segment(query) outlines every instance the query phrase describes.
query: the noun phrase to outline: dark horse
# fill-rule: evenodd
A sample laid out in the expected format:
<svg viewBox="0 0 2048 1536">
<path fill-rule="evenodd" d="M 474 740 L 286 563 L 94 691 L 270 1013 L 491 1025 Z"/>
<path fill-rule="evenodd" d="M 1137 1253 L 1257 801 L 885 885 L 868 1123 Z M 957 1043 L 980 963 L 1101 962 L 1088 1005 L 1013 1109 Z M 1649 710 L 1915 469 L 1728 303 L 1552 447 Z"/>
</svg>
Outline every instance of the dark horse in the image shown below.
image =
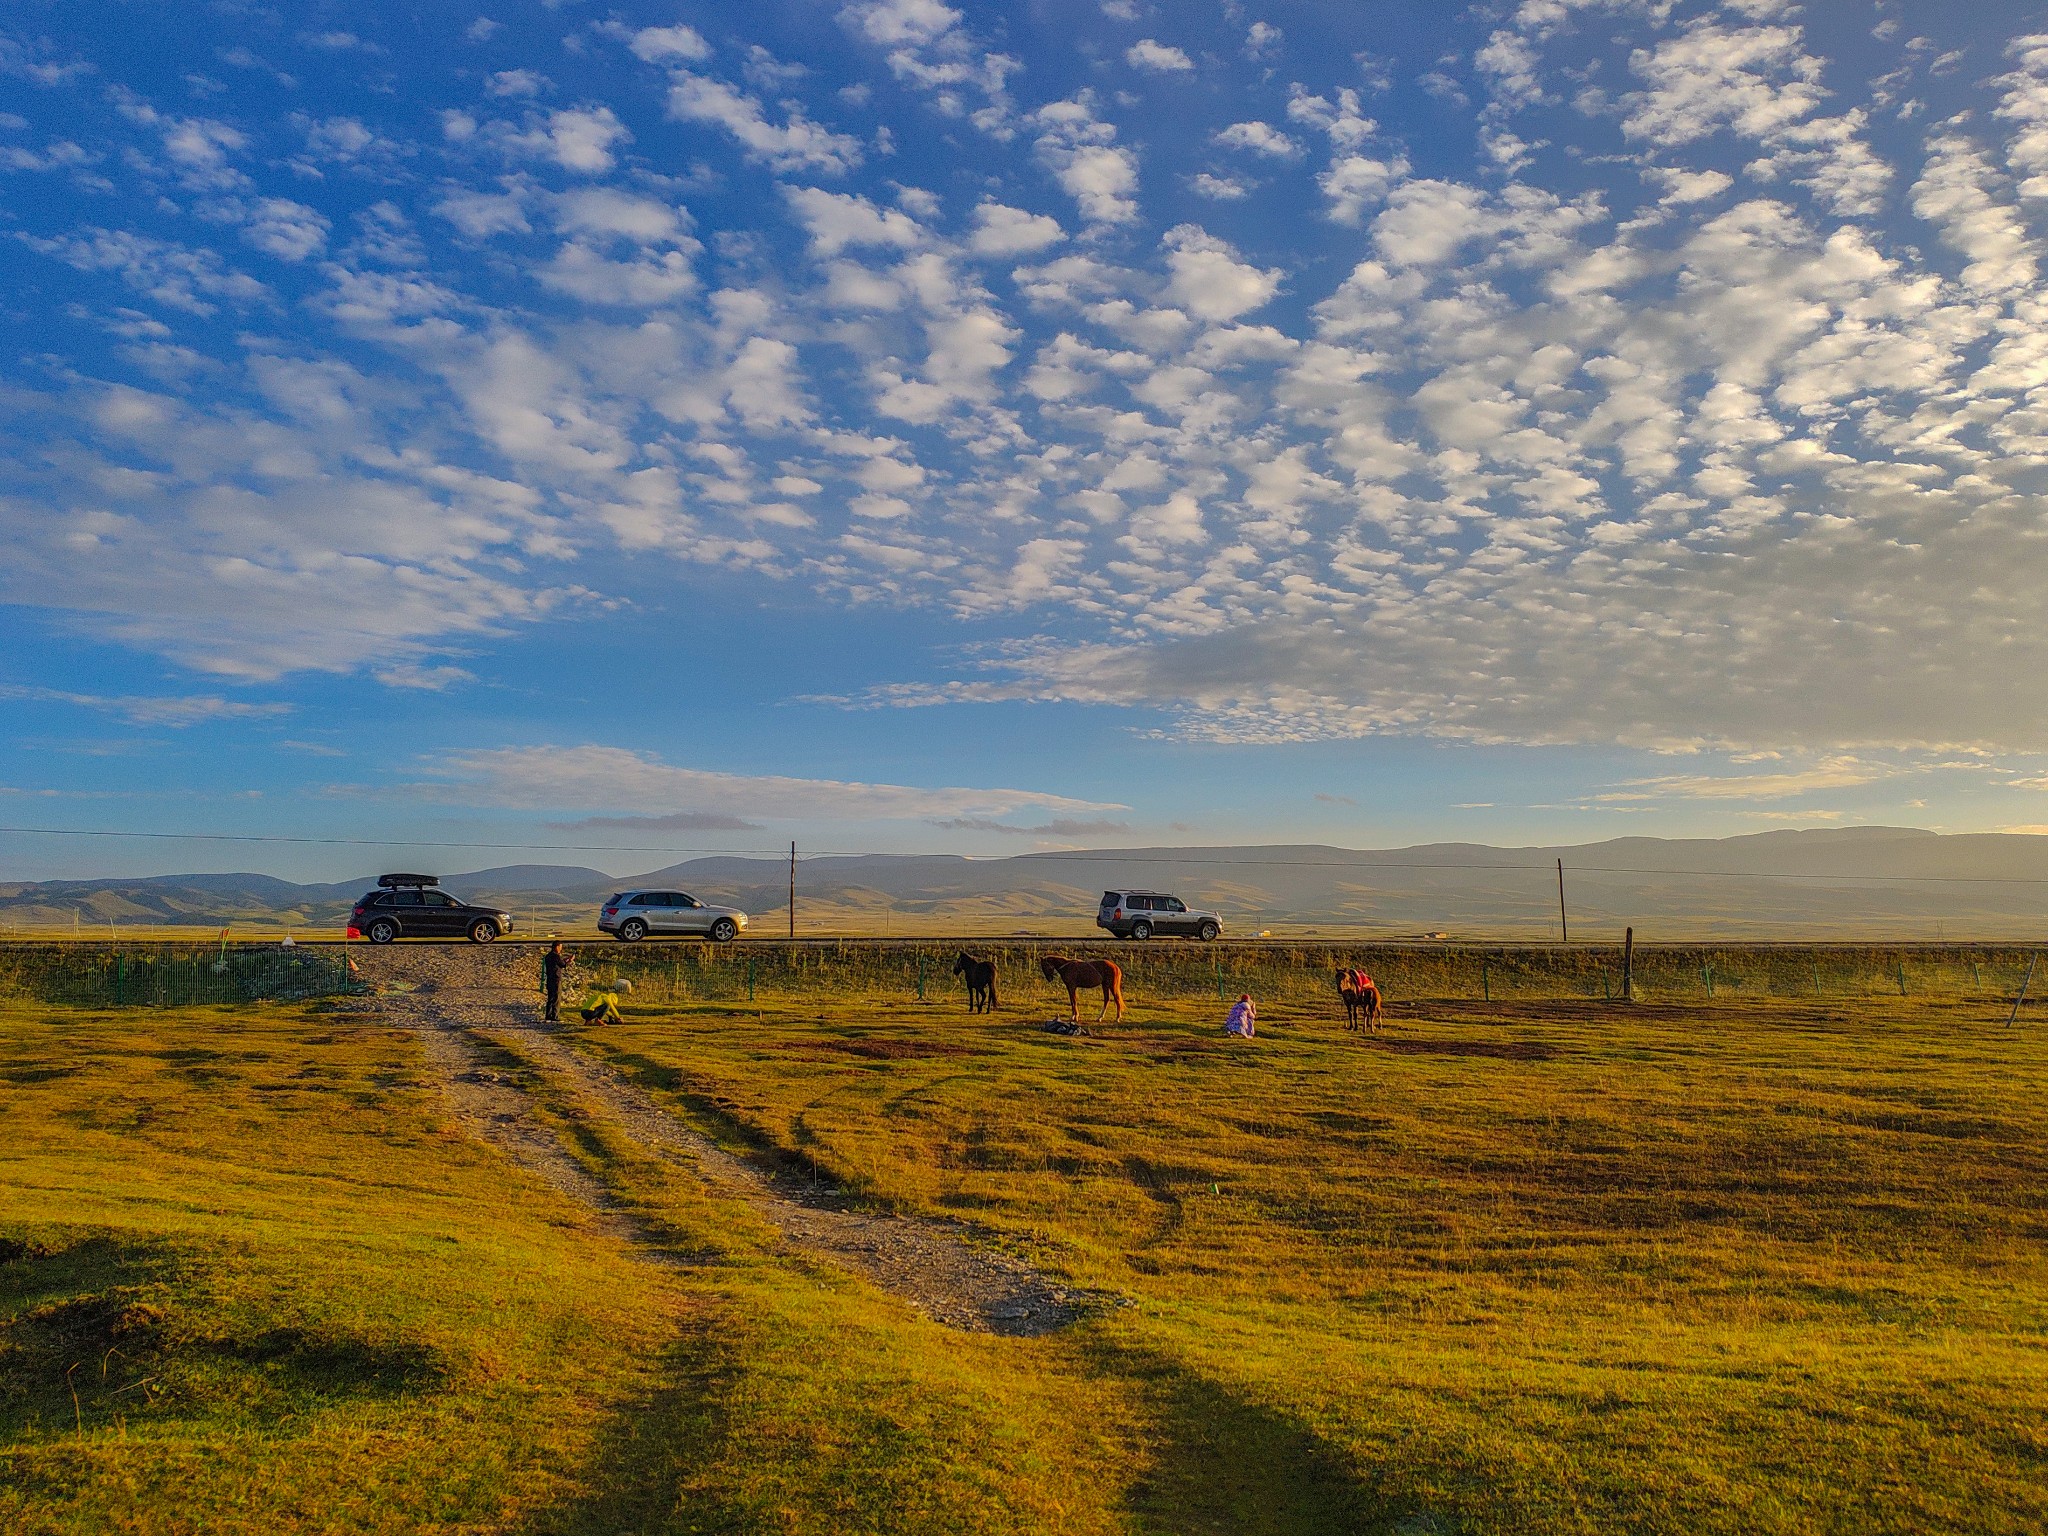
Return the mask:
<svg viewBox="0 0 2048 1536">
<path fill-rule="evenodd" d="M 1117 1008 L 1117 1022 L 1123 1022 L 1125 1008 L 1121 988 L 1122 972 L 1113 961 L 1080 961 L 1048 954 L 1041 959 L 1041 972 L 1047 980 L 1059 980 L 1069 991 L 1071 1016 L 1078 1026 L 1078 992 L 1083 989 L 1100 988 L 1103 998 L 1102 1008 L 1097 1015 L 1099 1024 L 1113 998 Z"/>
<path fill-rule="evenodd" d="M 991 961 L 979 959 L 962 952 L 957 955 L 952 974 L 963 976 L 966 982 L 971 1013 L 993 1011 L 998 1007 L 996 989 L 996 965 Z"/>
<path fill-rule="evenodd" d="M 1339 971 L 1337 981 L 1338 990 L 1346 1010 L 1347 1028 L 1357 1030 L 1362 1019 L 1367 1030 L 1376 1032 L 1383 1012 L 1383 997 L 1376 984 L 1362 969 L 1353 967 Z"/>
</svg>

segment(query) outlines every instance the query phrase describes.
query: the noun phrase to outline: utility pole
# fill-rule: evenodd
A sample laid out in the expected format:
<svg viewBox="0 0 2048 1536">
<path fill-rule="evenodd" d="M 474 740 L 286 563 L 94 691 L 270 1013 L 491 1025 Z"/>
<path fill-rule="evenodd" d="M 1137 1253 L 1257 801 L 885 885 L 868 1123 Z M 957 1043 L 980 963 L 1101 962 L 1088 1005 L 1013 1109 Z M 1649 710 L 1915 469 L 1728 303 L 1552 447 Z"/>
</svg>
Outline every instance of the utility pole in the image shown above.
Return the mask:
<svg viewBox="0 0 2048 1536">
<path fill-rule="evenodd" d="M 797 849 L 794 840 L 791 845 L 789 871 L 788 937 L 794 940 L 795 934 L 796 886 L 796 873 Z"/>
<path fill-rule="evenodd" d="M 1558 888 L 1562 939 L 1565 944 L 1569 944 L 1569 932 L 1565 901 L 1564 874 L 1561 857 L 1557 862 Z"/>
</svg>

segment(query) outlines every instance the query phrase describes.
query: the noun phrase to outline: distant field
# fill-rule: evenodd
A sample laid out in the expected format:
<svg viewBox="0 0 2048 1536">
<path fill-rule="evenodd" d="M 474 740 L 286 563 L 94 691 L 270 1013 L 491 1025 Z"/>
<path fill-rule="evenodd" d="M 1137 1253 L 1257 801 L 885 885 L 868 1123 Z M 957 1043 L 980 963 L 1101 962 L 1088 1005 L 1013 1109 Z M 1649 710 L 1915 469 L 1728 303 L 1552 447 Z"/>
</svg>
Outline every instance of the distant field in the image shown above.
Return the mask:
<svg viewBox="0 0 2048 1536">
<path fill-rule="evenodd" d="M 1338 967 L 1362 964 L 1394 999 L 1506 1001 L 1620 998 L 1624 970 L 1621 946 L 1286 940 L 1240 941 L 988 940 L 958 936 L 929 939 L 750 939 L 724 946 L 686 939 L 623 944 L 604 938 L 567 940 L 585 976 L 626 977 L 643 1002 L 809 1001 L 855 994 L 928 1001 L 960 990 L 950 966 L 963 949 L 998 961 L 1011 997 L 1055 995 L 1039 978 L 1038 959 L 1046 953 L 1113 957 L 1127 974 L 1132 995 L 1194 1004 L 1250 991 L 1263 1000 L 1307 1007 L 1330 1006 Z M 2048 1008 L 2048 965 L 2037 965 L 2036 950 L 2003 944 L 1788 944 L 1637 945 L 1633 988 L 1641 1001 L 1813 1000 L 1914 997 L 2013 1003 L 2026 987 L 2027 1009 Z M 300 998 L 347 990 L 351 954 L 358 964 L 378 953 L 364 944 L 152 939 L 138 941 L 28 940 L 0 943 L 0 997 L 10 991 L 76 1005 L 175 1005 Z M 490 953 L 526 956 L 513 964 L 538 965 L 536 941 L 500 940 Z"/>
<path fill-rule="evenodd" d="M 962 1218 L 1102 1302 L 1067 1331 L 1032 1340 L 951 1333 L 841 1270 L 790 1256 L 748 1211 L 630 1150 L 572 1087 L 507 1054 L 574 1154 L 683 1263 L 650 1266 L 565 1200 L 458 1132 L 413 1036 L 327 1001 L 107 1009 L 55 1000 L 61 967 L 14 973 L 0 1035 L 0 1530 L 672 1532 L 2036 1532 L 2048 1524 L 2048 1047 L 2030 1013 L 2003 1027 L 2020 954 L 1905 953 L 1907 997 L 1882 995 L 1893 950 L 1842 956 L 1838 995 L 1766 994 L 1767 971 L 1681 996 L 1685 960 L 1633 1008 L 1592 993 L 1600 962 L 1505 972 L 1506 996 L 1449 996 L 1481 954 L 1372 957 L 1396 1001 L 1381 1039 L 1347 1037 L 1317 985 L 1326 956 L 1154 946 L 1134 960 L 1128 1023 L 1076 1041 L 1037 1028 L 1056 1000 L 1006 954 L 1006 1013 L 970 1020 L 926 954 L 927 1002 L 915 1000 L 916 953 L 789 954 L 772 987 L 741 950 L 586 947 L 586 976 L 637 975 L 624 1027 L 580 1040 L 721 1140 L 892 1209 Z M 1267 1000 L 1257 1042 L 1221 1038 L 1217 978 Z M 477 953 L 516 984 L 531 953 Z"/>
</svg>

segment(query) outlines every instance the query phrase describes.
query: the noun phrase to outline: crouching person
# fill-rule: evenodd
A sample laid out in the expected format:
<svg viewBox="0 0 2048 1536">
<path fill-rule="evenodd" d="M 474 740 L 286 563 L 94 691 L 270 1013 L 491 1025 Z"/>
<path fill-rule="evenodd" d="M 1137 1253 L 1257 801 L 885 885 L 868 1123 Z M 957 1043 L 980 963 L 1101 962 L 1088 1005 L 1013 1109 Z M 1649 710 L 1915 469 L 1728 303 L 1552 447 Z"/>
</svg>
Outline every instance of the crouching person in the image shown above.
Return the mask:
<svg viewBox="0 0 2048 1536">
<path fill-rule="evenodd" d="M 580 1013 L 585 1025 L 616 1025 L 623 1022 L 618 1007 L 618 997 L 615 991 L 593 991 L 586 998 Z"/>
<path fill-rule="evenodd" d="M 1229 1011 L 1224 1027 L 1226 1034 L 1241 1038 L 1253 1038 L 1255 1034 L 1256 1006 L 1248 994 L 1241 994 Z"/>
</svg>

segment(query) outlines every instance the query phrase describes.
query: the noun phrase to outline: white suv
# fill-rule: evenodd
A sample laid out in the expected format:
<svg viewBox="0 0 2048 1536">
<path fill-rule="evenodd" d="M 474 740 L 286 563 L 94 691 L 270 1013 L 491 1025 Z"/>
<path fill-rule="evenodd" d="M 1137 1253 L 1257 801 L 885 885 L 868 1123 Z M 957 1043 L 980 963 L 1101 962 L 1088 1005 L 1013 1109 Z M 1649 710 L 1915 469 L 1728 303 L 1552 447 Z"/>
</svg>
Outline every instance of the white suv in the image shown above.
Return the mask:
<svg viewBox="0 0 2048 1536">
<path fill-rule="evenodd" d="M 623 941 L 637 941 L 647 937 L 664 934 L 704 936 L 722 943 L 734 940 L 749 921 L 745 912 L 726 907 L 706 905 L 688 894 L 675 891 L 626 891 L 611 896 L 603 905 L 597 927 Z"/>
<path fill-rule="evenodd" d="M 1161 893 L 1141 891 L 1105 891 L 1097 917 L 1097 925 L 1121 938 L 1147 940 L 1156 934 L 1192 937 L 1211 942 L 1223 932 L 1219 914 L 1191 909 L 1179 898 Z"/>
</svg>

